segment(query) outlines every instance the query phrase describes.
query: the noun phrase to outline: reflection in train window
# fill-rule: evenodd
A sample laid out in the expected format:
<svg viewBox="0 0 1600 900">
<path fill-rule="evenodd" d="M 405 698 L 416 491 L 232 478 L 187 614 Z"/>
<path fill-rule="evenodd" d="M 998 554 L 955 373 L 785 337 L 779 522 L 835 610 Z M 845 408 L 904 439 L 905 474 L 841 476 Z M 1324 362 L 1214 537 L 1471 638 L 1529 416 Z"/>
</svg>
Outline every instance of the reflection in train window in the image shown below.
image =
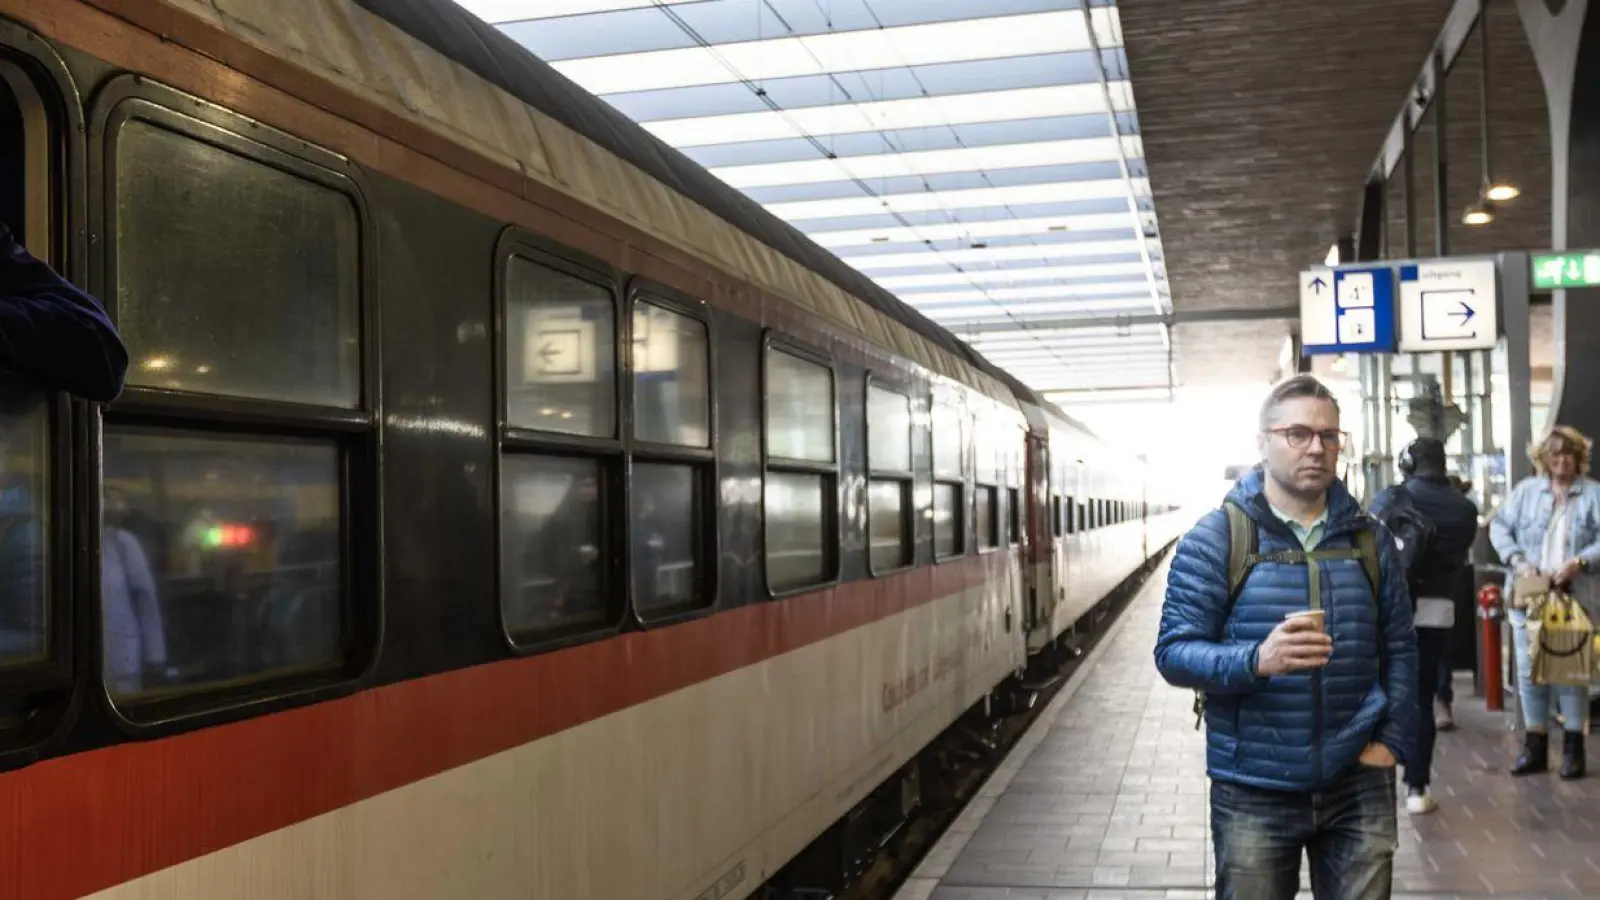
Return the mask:
<svg viewBox="0 0 1600 900">
<path fill-rule="evenodd" d="M 934 489 L 933 523 L 935 556 L 940 559 L 961 555 L 964 551 L 962 536 L 963 526 L 961 511 L 961 500 L 962 486 L 958 484 L 936 483 Z"/>
<path fill-rule="evenodd" d="M 357 210 L 345 193 L 135 118 L 122 125 L 115 138 L 115 268 L 117 319 L 133 359 L 127 376 L 130 385 L 270 400 L 354 408 L 361 402 L 359 312 L 360 242 Z"/>
<path fill-rule="evenodd" d="M 830 463 L 835 459 L 834 434 L 834 393 L 832 372 L 826 367 L 772 347 L 767 354 L 766 417 L 768 455 L 775 458 Z"/>
<path fill-rule="evenodd" d="M 829 515 L 823 499 L 831 481 L 827 476 L 769 471 L 765 483 L 766 555 L 769 587 L 775 592 L 782 592 L 830 580 L 829 559 L 825 544 Z"/>
<path fill-rule="evenodd" d="M 894 479 L 874 479 L 869 482 L 868 501 L 869 539 L 870 543 L 869 560 L 873 572 L 879 573 L 901 568 L 911 563 L 912 546 L 907 512 L 910 508 L 911 484 Z"/>
<path fill-rule="evenodd" d="M 910 399 L 906 395 L 870 384 L 867 391 L 868 455 L 871 470 L 883 472 L 910 472 L 912 468 L 911 457 L 911 418 Z"/>
<path fill-rule="evenodd" d="M 104 680 L 113 699 L 153 700 L 202 688 L 232 687 L 268 678 L 337 668 L 344 662 L 341 452 L 333 442 L 224 438 L 169 431 L 108 430 L 105 436 L 101 598 Z"/>
<path fill-rule="evenodd" d="M 960 478 L 963 473 L 962 465 L 964 456 L 965 424 L 957 408 L 947 404 L 935 402 L 932 409 L 932 420 L 933 468 L 936 477 Z"/>
<path fill-rule="evenodd" d="M 696 448 L 710 447 L 709 363 L 707 327 L 700 321 L 643 301 L 635 305 L 632 328 L 635 437 L 640 440 Z"/>
<path fill-rule="evenodd" d="M 982 550 L 994 549 L 999 546 L 999 540 L 997 488 L 990 486 L 978 486 L 975 495 L 975 508 L 974 512 L 978 546 Z"/>
<path fill-rule="evenodd" d="M 616 429 L 615 312 L 611 289 L 514 255 L 506 262 L 504 364 L 506 420 L 511 426 L 546 432 L 595 437 L 615 437 Z"/>
<path fill-rule="evenodd" d="M 48 417 L 47 400 L 40 395 L 0 391 L 0 580 L 0 669 L 42 661 L 48 654 L 51 639 L 47 589 L 47 536 L 50 530 Z"/>
<path fill-rule="evenodd" d="M 701 502 L 703 492 L 699 489 L 696 467 L 688 465 L 657 463 L 635 463 L 632 470 L 632 567 L 636 608 L 644 614 L 698 605 L 704 595 L 696 550 L 703 532 Z"/>
<path fill-rule="evenodd" d="M 502 507 L 501 590 L 505 626 L 512 637 L 609 624 L 606 584 L 607 559 L 603 512 L 606 492 L 601 464 L 596 460 L 508 452 L 502 459 Z"/>
<path fill-rule="evenodd" d="M 908 566 L 913 562 L 914 547 L 910 518 L 913 477 L 912 468 L 911 405 L 907 395 L 869 383 L 867 390 L 868 467 L 871 475 L 868 487 L 869 563 L 872 572 L 879 573 Z"/>
</svg>

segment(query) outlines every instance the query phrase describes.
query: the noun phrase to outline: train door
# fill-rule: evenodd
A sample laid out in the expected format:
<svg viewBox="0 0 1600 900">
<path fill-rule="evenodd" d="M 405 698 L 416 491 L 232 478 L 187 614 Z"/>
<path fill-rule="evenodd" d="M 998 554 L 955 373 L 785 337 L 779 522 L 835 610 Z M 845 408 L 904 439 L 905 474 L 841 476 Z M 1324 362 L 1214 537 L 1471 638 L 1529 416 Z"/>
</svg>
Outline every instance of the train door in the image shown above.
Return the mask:
<svg viewBox="0 0 1600 900">
<path fill-rule="evenodd" d="M 1047 442 L 1044 437 L 1030 431 L 1026 437 L 1025 479 L 1028 510 L 1027 523 L 1029 546 L 1025 567 L 1025 586 L 1027 598 L 1025 617 L 1025 631 L 1031 636 L 1044 625 L 1044 633 L 1048 636 L 1048 627 L 1054 607 L 1055 586 L 1050 576 L 1053 571 L 1057 545 L 1050 517 L 1053 510 L 1049 481 L 1049 455 Z M 1030 650 L 1035 649 L 1030 638 Z"/>
</svg>

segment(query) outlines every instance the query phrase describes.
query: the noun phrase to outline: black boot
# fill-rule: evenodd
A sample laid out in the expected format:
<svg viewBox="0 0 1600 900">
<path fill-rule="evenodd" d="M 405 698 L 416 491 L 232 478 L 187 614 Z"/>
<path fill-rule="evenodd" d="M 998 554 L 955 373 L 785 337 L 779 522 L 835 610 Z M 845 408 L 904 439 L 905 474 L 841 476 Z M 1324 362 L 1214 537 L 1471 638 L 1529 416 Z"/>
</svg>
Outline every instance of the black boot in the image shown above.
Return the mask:
<svg viewBox="0 0 1600 900">
<path fill-rule="evenodd" d="M 1560 778 L 1569 780 L 1582 778 L 1586 770 L 1585 735 L 1581 732 L 1574 732 L 1568 731 L 1564 733 L 1563 760 L 1560 772 Z"/>
<path fill-rule="evenodd" d="M 1525 736 L 1525 748 L 1512 769 L 1511 774 L 1517 776 L 1548 772 L 1548 734 L 1529 731 Z"/>
</svg>

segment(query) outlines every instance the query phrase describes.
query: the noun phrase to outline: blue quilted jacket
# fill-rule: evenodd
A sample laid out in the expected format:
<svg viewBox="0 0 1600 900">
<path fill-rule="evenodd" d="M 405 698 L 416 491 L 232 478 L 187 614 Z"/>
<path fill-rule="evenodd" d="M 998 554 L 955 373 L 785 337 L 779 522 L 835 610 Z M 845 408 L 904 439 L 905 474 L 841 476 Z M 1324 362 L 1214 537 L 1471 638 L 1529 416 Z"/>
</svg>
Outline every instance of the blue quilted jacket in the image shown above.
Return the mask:
<svg viewBox="0 0 1600 900">
<path fill-rule="evenodd" d="M 1383 742 L 1402 764 L 1409 758 L 1417 724 L 1417 655 L 1410 599 L 1394 542 L 1382 526 L 1362 512 L 1340 482 L 1330 488 L 1328 521 L 1319 548 L 1353 547 L 1360 527 L 1376 527 L 1382 583 L 1376 602 L 1360 559 L 1319 561 L 1326 626 L 1335 646 L 1329 663 L 1320 670 L 1267 678 L 1256 675 L 1259 646 L 1287 613 L 1308 608 L 1309 581 L 1306 566 L 1262 561 L 1253 568 L 1225 620 L 1230 534 L 1224 510 L 1207 514 L 1179 543 L 1172 561 L 1154 658 L 1161 674 L 1171 684 L 1206 692 L 1207 768 L 1212 779 L 1272 790 L 1311 792 L 1325 789 L 1352 768 L 1368 742 Z M 1271 511 L 1262 490 L 1263 474 L 1259 468 L 1242 478 L 1228 496 L 1257 523 L 1259 553 L 1300 550 L 1297 538 Z"/>
</svg>

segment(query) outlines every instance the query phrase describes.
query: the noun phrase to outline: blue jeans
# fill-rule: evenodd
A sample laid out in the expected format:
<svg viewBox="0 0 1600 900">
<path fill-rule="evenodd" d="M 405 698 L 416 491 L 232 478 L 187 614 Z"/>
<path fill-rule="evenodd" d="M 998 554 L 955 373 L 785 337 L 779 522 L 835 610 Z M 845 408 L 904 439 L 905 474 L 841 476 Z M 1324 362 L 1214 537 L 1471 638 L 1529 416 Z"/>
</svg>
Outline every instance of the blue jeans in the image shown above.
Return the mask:
<svg viewBox="0 0 1600 900">
<path fill-rule="evenodd" d="M 1211 788 L 1211 811 L 1217 873 L 1216 900 L 1291 900 L 1297 894 L 1302 848 L 1310 856 L 1312 892 L 1316 900 L 1387 900 L 1391 896 L 1394 855 L 1398 846 L 1395 770 L 1357 765 L 1325 793 L 1303 794 L 1271 791 L 1214 781 Z"/>
<path fill-rule="evenodd" d="M 1588 690 L 1587 686 L 1533 685 L 1529 638 L 1526 627 L 1527 615 L 1525 611 L 1513 610 L 1509 614 L 1513 632 L 1517 682 L 1521 712 L 1525 726 L 1529 731 L 1544 732 L 1548 729 L 1552 704 L 1551 695 L 1553 689 L 1568 731 L 1586 732 L 1589 707 Z"/>
</svg>

